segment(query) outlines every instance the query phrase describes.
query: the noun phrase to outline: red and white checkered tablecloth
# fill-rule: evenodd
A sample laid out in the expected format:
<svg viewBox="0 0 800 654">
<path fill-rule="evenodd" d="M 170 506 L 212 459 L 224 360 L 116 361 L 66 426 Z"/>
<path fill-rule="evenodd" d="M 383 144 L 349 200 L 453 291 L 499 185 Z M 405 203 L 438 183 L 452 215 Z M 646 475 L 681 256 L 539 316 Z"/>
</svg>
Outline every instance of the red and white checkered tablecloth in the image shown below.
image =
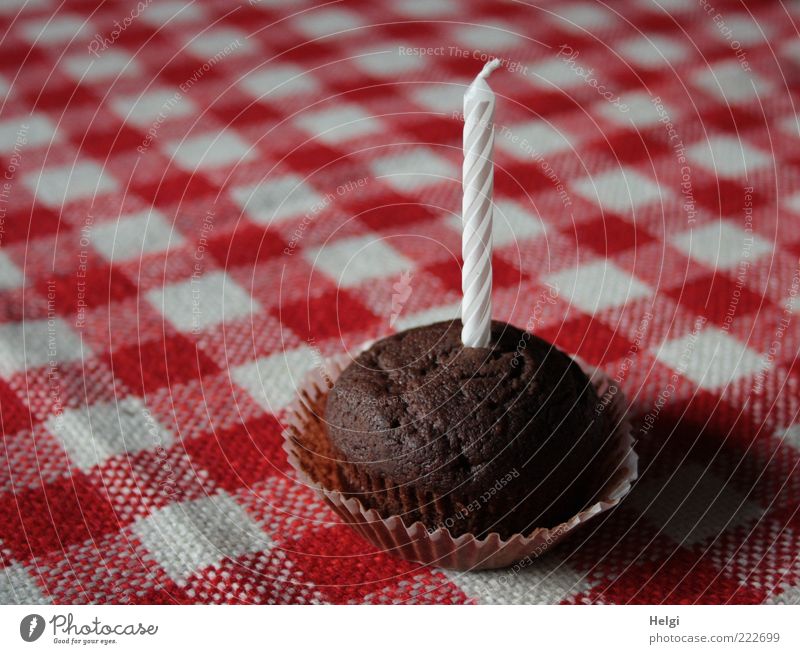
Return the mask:
<svg viewBox="0 0 800 654">
<path fill-rule="evenodd" d="M 797 364 L 800 272 L 800 49 L 798 4 L 731 0 L 542 1 L 346 0 L 321 4 L 276 0 L 102 2 L 95 0 L 4 0 L 0 6 L 0 389 L 3 441 L 0 451 L 0 601 L 7 603 L 407 603 L 796 603 L 800 601 L 800 368 Z M 641 479 L 623 505 L 533 563 L 504 571 L 457 574 L 398 560 L 378 551 L 345 527 L 289 470 L 281 445 L 281 417 L 299 379 L 328 355 L 409 326 L 459 315 L 461 96 L 489 54 L 503 58 L 505 66 L 491 77 L 497 102 L 493 315 L 532 329 L 618 379 L 630 402 L 641 454 Z"/>
</svg>

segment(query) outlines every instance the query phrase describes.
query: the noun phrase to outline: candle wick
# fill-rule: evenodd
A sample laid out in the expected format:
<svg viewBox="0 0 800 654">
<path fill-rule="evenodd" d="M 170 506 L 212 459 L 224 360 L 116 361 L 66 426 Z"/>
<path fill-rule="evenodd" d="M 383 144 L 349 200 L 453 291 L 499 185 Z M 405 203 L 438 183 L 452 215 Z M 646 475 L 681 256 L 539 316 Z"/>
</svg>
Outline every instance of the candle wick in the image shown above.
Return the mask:
<svg viewBox="0 0 800 654">
<path fill-rule="evenodd" d="M 481 71 L 476 78 L 480 79 L 485 79 L 495 70 L 501 66 L 501 60 L 496 58 L 490 60 L 486 63 Z"/>
</svg>

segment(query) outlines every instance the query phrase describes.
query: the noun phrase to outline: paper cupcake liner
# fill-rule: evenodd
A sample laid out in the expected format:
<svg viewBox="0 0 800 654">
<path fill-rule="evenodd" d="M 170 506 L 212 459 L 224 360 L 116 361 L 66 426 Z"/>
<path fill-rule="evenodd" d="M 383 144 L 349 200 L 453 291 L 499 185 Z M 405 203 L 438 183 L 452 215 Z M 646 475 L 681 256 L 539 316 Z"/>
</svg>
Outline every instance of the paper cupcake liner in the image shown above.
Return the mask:
<svg viewBox="0 0 800 654">
<path fill-rule="evenodd" d="M 551 528 L 537 528 L 527 535 L 517 534 L 503 540 L 496 531 L 481 538 L 469 533 L 454 538 L 445 526 L 430 532 L 421 521 L 408 526 L 399 515 L 383 517 L 374 509 L 364 507 L 360 500 L 335 489 L 343 487 L 343 479 L 328 441 L 323 418 L 326 394 L 354 355 L 370 346 L 371 342 L 363 345 L 354 353 L 338 355 L 325 359 L 323 365 L 309 373 L 298 389 L 295 399 L 288 409 L 285 420 L 284 447 L 290 464 L 303 482 L 315 489 L 332 509 L 349 525 L 379 549 L 404 559 L 456 570 L 475 570 L 507 567 L 519 561 L 532 559 L 541 555 L 579 526 L 617 505 L 629 491 L 638 474 L 638 457 L 635 452 L 632 427 L 626 415 L 624 396 L 606 374 L 576 359 L 591 381 L 614 429 L 609 439 L 604 460 L 597 463 L 608 480 L 601 488 L 592 504 L 566 521 Z"/>
</svg>

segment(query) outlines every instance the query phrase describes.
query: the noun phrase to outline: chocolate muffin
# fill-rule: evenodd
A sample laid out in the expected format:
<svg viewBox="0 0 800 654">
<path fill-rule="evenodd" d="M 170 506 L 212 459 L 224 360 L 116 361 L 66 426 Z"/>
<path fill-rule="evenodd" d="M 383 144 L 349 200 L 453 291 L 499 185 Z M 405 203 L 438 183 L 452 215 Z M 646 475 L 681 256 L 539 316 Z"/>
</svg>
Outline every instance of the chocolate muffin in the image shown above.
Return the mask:
<svg viewBox="0 0 800 654">
<path fill-rule="evenodd" d="M 454 537 L 468 532 L 480 537 L 496 531 L 504 538 L 540 527 L 553 527 L 570 518 L 591 502 L 603 481 L 592 471 L 610 431 L 603 413 L 596 410 L 599 400 L 588 378 L 571 358 L 541 339 L 503 322 L 492 322 L 491 344 L 486 348 L 465 348 L 461 342 L 461 321 L 455 320 L 404 331 L 374 343 L 344 370 L 328 394 L 325 417 L 332 453 L 337 458 L 343 492 L 383 515 L 401 515 L 407 526 L 419 520 L 431 531 L 445 526 Z"/>
</svg>

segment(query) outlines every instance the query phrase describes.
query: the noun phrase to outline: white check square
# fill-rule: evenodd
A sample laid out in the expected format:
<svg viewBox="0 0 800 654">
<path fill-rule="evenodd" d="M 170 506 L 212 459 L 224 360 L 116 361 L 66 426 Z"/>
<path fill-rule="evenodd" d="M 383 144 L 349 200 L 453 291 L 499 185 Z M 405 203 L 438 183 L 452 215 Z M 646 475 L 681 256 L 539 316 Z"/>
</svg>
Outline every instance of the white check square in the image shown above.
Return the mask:
<svg viewBox="0 0 800 654">
<path fill-rule="evenodd" d="M 385 182 L 399 192 L 412 192 L 418 189 L 446 182 L 459 181 L 459 172 L 456 167 L 447 160 L 435 154 L 430 148 L 418 147 L 412 150 L 397 154 L 387 155 L 372 162 L 372 168 L 376 176 L 380 176 Z"/>
<path fill-rule="evenodd" d="M 291 64 L 270 64 L 269 66 L 246 74 L 239 80 L 239 84 L 250 94 L 257 98 L 276 99 L 317 92 L 319 85 L 312 73 L 301 67 Z"/>
<path fill-rule="evenodd" d="M 795 138 L 800 137 L 800 116 L 796 114 L 792 113 L 779 120 L 778 124 L 783 131 Z"/>
<path fill-rule="evenodd" d="M 189 171 L 194 171 L 200 169 L 212 169 L 224 166 L 228 166 L 253 157 L 254 153 L 250 145 L 229 129 L 220 132 L 204 134 L 170 143 L 168 147 L 179 166 Z"/>
<path fill-rule="evenodd" d="M 225 28 L 213 28 L 205 30 L 200 34 L 194 35 L 187 44 L 186 49 L 200 59 L 209 59 L 217 57 L 242 56 L 252 51 L 252 42 L 248 39 L 246 34 L 237 30 Z"/>
<path fill-rule="evenodd" d="M 389 245 L 373 235 L 347 238 L 329 243 L 320 248 L 313 249 L 303 252 L 306 259 L 315 269 L 323 271 L 339 285 L 346 287 L 357 286 L 374 279 L 396 275 L 414 269 L 414 263 L 406 258 Z"/>
<path fill-rule="evenodd" d="M 774 605 L 791 606 L 795 607 L 800 604 L 800 585 L 793 585 L 789 582 L 783 581 L 774 588 L 773 594 L 766 598 L 764 602 L 765 605 Z"/>
<path fill-rule="evenodd" d="M 89 54 L 70 57 L 64 61 L 64 67 L 72 78 L 85 83 L 91 83 L 99 81 L 112 80 L 121 75 L 132 75 L 140 72 L 140 66 L 134 59 L 119 52 L 110 50 L 102 53 L 100 57 Z"/>
<path fill-rule="evenodd" d="M 556 15 L 551 18 L 559 27 L 579 34 L 592 33 L 610 26 L 614 23 L 614 14 L 589 2 L 583 2 L 566 6 L 557 7 Z"/>
<path fill-rule="evenodd" d="M 546 605 L 559 604 L 561 601 L 588 590 L 591 586 L 585 575 L 573 570 L 562 559 L 546 556 L 536 560 L 536 564 L 526 566 L 514 571 L 506 570 L 489 570 L 473 572 L 448 572 L 444 573 L 470 597 L 475 598 L 482 604 L 500 605 L 524 603 Z"/>
<path fill-rule="evenodd" d="M 289 174 L 280 176 L 272 176 L 255 184 L 236 187 L 232 191 L 232 197 L 247 215 L 255 222 L 262 224 L 268 224 L 298 217 L 324 209 L 324 198 L 299 175 Z"/>
<path fill-rule="evenodd" d="M 438 0 L 434 3 L 429 0 L 405 0 L 402 4 L 397 5 L 394 10 L 405 15 L 417 18 L 431 18 L 450 14 L 458 9 L 459 5 L 451 0 Z"/>
<path fill-rule="evenodd" d="M 429 84 L 426 83 L 419 88 L 412 89 L 412 96 L 417 103 L 433 112 L 454 114 L 462 112 L 463 108 L 463 98 L 467 87 L 460 84 L 441 83 Z"/>
<path fill-rule="evenodd" d="M 545 233 L 546 227 L 541 218 L 531 209 L 527 209 L 516 201 L 504 199 L 495 201 L 493 209 L 492 242 L 494 247 L 498 248 L 517 243 L 528 239 L 541 237 Z M 460 216 L 448 216 L 447 223 L 459 233 L 463 232 L 462 220 Z"/>
<path fill-rule="evenodd" d="M 5 251 L 0 250 L 0 290 L 8 290 L 21 287 L 24 283 L 24 276 L 22 271 Z"/>
<path fill-rule="evenodd" d="M 574 146 L 571 136 L 553 125 L 541 120 L 527 122 L 511 125 L 508 130 L 495 134 L 495 147 L 522 161 L 531 161 L 538 155 L 546 155 L 561 151 L 572 150 Z"/>
<path fill-rule="evenodd" d="M 196 113 L 197 109 L 193 102 L 179 90 L 160 87 L 156 87 L 137 95 L 115 97 L 111 102 L 111 106 L 115 113 L 126 122 L 147 129 L 170 119 L 179 118 Z"/>
<path fill-rule="evenodd" d="M 624 94 L 620 97 L 620 103 L 625 105 L 626 110 L 622 111 L 620 107 L 604 101 L 599 104 L 601 113 L 612 122 L 622 125 L 627 125 L 631 124 L 637 128 L 648 128 L 659 124 L 663 116 L 652 101 L 652 96 L 643 92 Z M 662 101 L 663 110 L 671 120 L 676 119 L 678 115 L 674 108 Z"/>
<path fill-rule="evenodd" d="M 255 9 L 258 9 L 266 11 L 271 11 L 277 8 L 282 9 L 286 7 L 286 0 L 254 0 L 251 6 Z"/>
<path fill-rule="evenodd" d="M 738 62 L 730 62 L 710 66 L 703 66 L 701 70 L 693 76 L 694 84 L 725 103 L 735 103 L 755 101 L 760 97 L 765 97 L 772 89 L 772 84 L 759 77 L 752 71 L 746 71 L 742 69 Z"/>
<path fill-rule="evenodd" d="M 532 208 L 528 209 L 516 202 L 511 200 L 501 199 L 495 202 L 493 216 L 493 229 L 492 238 L 494 246 L 499 247 L 529 239 L 542 237 L 546 230 L 545 224 Z"/>
<path fill-rule="evenodd" d="M 692 0 L 640 0 L 639 4 L 645 9 L 651 11 L 661 14 L 665 12 L 669 14 L 676 14 L 691 8 L 696 8 L 696 3 Z"/>
<path fill-rule="evenodd" d="M 177 230 L 173 230 L 160 212 L 152 209 L 128 216 L 121 216 L 118 221 L 111 221 L 97 225 L 93 228 L 91 241 L 97 251 L 110 261 L 136 260 L 145 255 L 165 251 L 171 247 L 178 247 L 186 241 Z"/>
<path fill-rule="evenodd" d="M 30 42 L 36 41 L 40 44 L 49 44 L 69 42 L 87 31 L 91 24 L 76 15 L 63 13 L 60 15 L 56 14 L 50 17 L 28 21 L 21 26 L 21 31 Z"/>
<path fill-rule="evenodd" d="M 400 54 L 410 45 L 400 42 L 379 42 L 369 44 L 369 53 L 362 56 L 355 57 L 352 61 L 354 65 L 363 71 L 375 77 L 382 78 L 391 78 L 420 68 L 426 65 L 424 57 L 414 55 Z"/>
<path fill-rule="evenodd" d="M 728 221 L 717 221 L 684 232 L 675 236 L 671 241 L 674 246 L 693 259 L 716 270 L 732 270 L 737 268 L 744 262 L 754 261 L 774 251 L 773 245 L 764 238 L 747 231 Z"/>
<path fill-rule="evenodd" d="M 791 59 L 796 63 L 800 63 L 800 42 L 796 39 L 788 39 L 780 49 L 780 54 L 784 57 Z"/>
<path fill-rule="evenodd" d="M 412 314 L 407 315 L 403 312 L 396 321 L 394 326 L 397 331 L 409 329 L 447 320 L 460 319 L 461 313 L 461 301 L 458 302 L 434 307 Z"/>
<path fill-rule="evenodd" d="M 40 171 L 28 173 L 23 179 L 24 184 L 35 194 L 37 200 L 50 207 L 61 208 L 64 204 L 74 201 L 88 199 L 118 190 L 119 184 L 110 174 L 98 165 L 88 160 L 84 160 L 74 164 L 53 168 L 46 168 Z"/>
<path fill-rule="evenodd" d="M 697 143 L 687 148 L 687 153 L 690 159 L 719 176 L 731 178 L 746 177 L 757 170 L 772 165 L 772 160 L 769 155 L 741 140 L 728 136 L 712 136 L 705 140 Z"/>
<path fill-rule="evenodd" d="M 606 210 L 623 214 L 630 214 L 640 207 L 660 201 L 667 193 L 661 189 L 657 183 L 635 171 L 618 168 L 600 174 L 585 178 L 576 182 L 573 186 L 576 193 L 590 201 L 594 202 Z"/>
<path fill-rule="evenodd" d="M 341 105 L 337 107 L 302 113 L 296 120 L 297 124 L 306 131 L 314 135 L 316 139 L 324 143 L 334 145 L 356 138 L 375 133 L 380 129 L 380 121 L 367 114 L 355 105 Z"/>
<path fill-rule="evenodd" d="M 0 605 L 49 604 L 48 600 L 40 589 L 35 580 L 35 567 L 29 573 L 22 564 L 17 562 L 4 565 L 3 572 L 0 576 Z"/>
<path fill-rule="evenodd" d="M 28 146 L 39 147 L 48 145 L 56 139 L 57 129 L 55 125 L 46 115 L 37 112 L 18 118 L 7 119 L 0 121 L 0 152 L 13 152 L 15 148 L 21 149 Z"/>
<path fill-rule="evenodd" d="M 7 14 L 16 15 L 21 10 L 33 10 L 48 6 L 48 0 L 5 0 L 0 6 L 0 14 Z M 7 604 L 12 602 L 3 602 Z"/>
<path fill-rule="evenodd" d="M 235 383 L 245 389 L 252 398 L 265 410 L 274 413 L 288 405 L 295 396 L 296 390 L 303 380 L 307 371 L 322 361 L 321 355 L 310 347 L 304 346 L 297 349 L 276 353 L 231 369 L 231 377 Z"/>
<path fill-rule="evenodd" d="M 510 48 L 520 44 L 524 38 L 518 34 L 519 28 L 503 23 L 495 22 L 483 22 L 478 25 L 466 25 L 458 28 L 456 32 L 457 36 L 456 43 L 463 44 L 470 48 L 477 49 L 483 52 L 491 52 L 502 49 Z"/>
<path fill-rule="evenodd" d="M 571 89 L 581 87 L 587 83 L 585 81 L 567 60 L 567 56 L 554 56 L 550 59 L 531 68 L 528 74 L 528 79 L 535 85 L 546 90 L 563 89 Z"/>
<path fill-rule="evenodd" d="M 757 505 L 746 500 L 742 494 L 714 472 L 713 468 L 691 463 L 686 463 L 668 474 L 661 474 L 656 470 L 644 476 L 637 486 L 637 492 L 630 495 L 631 505 L 637 507 L 650 524 L 663 531 L 676 543 L 691 546 L 719 537 L 723 532 L 755 522 L 763 515 L 763 510 Z"/>
<path fill-rule="evenodd" d="M 560 296 L 585 313 L 592 314 L 610 308 L 622 306 L 631 301 L 652 295 L 653 291 L 648 285 L 622 270 L 608 260 L 600 260 L 546 276 L 547 280 L 558 288 Z"/>
<path fill-rule="evenodd" d="M 147 517 L 139 520 L 132 525 L 132 531 L 153 558 L 176 584 L 185 585 L 191 576 L 205 568 L 218 565 L 227 559 L 234 559 L 249 553 L 270 550 L 273 546 L 272 540 L 235 500 L 223 491 L 213 496 L 169 505 L 155 510 Z"/>
<path fill-rule="evenodd" d="M 783 444 L 785 444 L 800 452 L 800 424 L 795 424 L 785 430 L 781 436 L 779 433 L 779 437 Z"/>
<path fill-rule="evenodd" d="M 728 17 L 725 23 L 725 33 L 722 32 L 717 24 L 708 25 L 708 31 L 721 42 L 730 47 L 730 43 L 737 42 L 744 47 L 758 46 L 769 42 L 773 31 L 768 21 L 751 18 L 742 13 Z"/>
<path fill-rule="evenodd" d="M 142 12 L 139 19 L 145 22 L 160 28 L 169 23 L 170 27 L 183 23 L 195 21 L 202 21 L 206 15 L 196 3 L 186 3 L 182 1 L 178 1 L 170 2 L 169 0 L 163 1 L 159 0 L 148 5 L 146 11 Z"/>
<path fill-rule="evenodd" d="M 761 356 L 746 345 L 718 328 L 709 326 L 696 335 L 691 334 L 666 342 L 654 353 L 659 360 L 688 378 L 702 388 L 711 389 L 719 389 L 739 379 L 756 375 L 764 369 L 765 363 Z"/>
<path fill-rule="evenodd" d="M 0 374 L 8 376 L 45 365 L 52 361 L 61 365 L 81 360 L 84 355 L 88 358 L 91 354 L 90 348 L 82 343 L 80 338 L 66 321 L 60 318 L 46 319 L 0 324 Z"/>
<path fill-rule="evenodd" d="M 674 66 L 684 60 L 688 54 L 687 48 L 681 43 L 675 39 L 655 34 L 646 34 L 646 35 L 632 39 L 623 43 L 619 48 L 621 53 L 630 61 L 644 68 L 651 69 L 665 68 L 670 66 Z"/>
</svg>

